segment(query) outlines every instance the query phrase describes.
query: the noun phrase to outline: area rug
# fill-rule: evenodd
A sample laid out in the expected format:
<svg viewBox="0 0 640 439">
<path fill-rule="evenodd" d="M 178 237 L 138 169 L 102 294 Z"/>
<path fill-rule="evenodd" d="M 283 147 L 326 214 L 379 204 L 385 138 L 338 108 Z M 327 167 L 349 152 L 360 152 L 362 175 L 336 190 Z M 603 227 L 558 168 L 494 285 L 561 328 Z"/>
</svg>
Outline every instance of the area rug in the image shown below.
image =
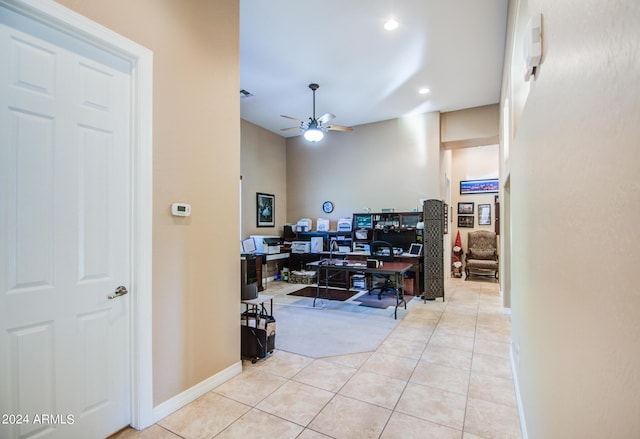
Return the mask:
<svg viewBox="0 0 640 439">
<path fill-rule="evenodd" d="M 396 307 L 396 297 L 393 295 L 383 295 L 381 299 L 378 299 L 377 293 L 375 294 L 364 294 L 355 299 L 354 298 L 354 302 L 359 302 L 361 306 L 366 306 L 368 307 L 385 309 L 389 307 Z M 415 296 L 405 294 L 404 298 L 408 304 Z M 399 304 L 399 308 L 404 308 L 404 303 Z"/>
<path fill-rule="evenodd" d="M 274 316 L 276 320 L 276 350 L 280 350 L 314 358 L 318 358 L 374 351 L 385 339 L 401 320 L 400 312 L 398 320 L 393 319 L 393 314 L 375 315 L 382 310 L 372 309 L 368 312 L 354 302 L 325 302 L 325 307 L 311 307 L 313 299 L 305 298 L 291 305 L 274 305 Z"/>
<path fill-rule="evenodd" d="M 359 293 L 359 291 L 353 291 L 333 288 L 329 288 L 327 293 L 324 287 L 320 287 L 320 297 L 326 299 L 340 301 L 345 301 L 350 298 Z M 298 290 L 287 294 L 290 295 L 306 297 L 316 297 L 317 291 L 317 286 L 308 286 Z"/>
</svg>

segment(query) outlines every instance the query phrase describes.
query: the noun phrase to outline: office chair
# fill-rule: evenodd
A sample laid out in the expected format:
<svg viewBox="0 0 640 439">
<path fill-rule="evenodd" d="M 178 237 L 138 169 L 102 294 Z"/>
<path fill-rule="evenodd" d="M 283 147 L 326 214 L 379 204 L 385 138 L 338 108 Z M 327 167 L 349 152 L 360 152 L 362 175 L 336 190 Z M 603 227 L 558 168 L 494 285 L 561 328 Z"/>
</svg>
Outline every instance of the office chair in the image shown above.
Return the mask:
<svg viewBox="0 0 640 439">
<path fill-rule="evenodd" d="M 372 241 L 370 244 L 370 258 L 383 262 L 394 262 L 394 253 L 392 244 L 384 241 Z M 369 296 L 373 291 L 378 290 L 378 299 L 380 300 L 382 295 L 386 293 L 397 295 L 398 293 L 393 282 L 391 280 L 389 275 L 380 275 L 374 274 L 374 278 L 383 279 L 384 281 L 372 287 L 368 292 Z"/>
</svg>

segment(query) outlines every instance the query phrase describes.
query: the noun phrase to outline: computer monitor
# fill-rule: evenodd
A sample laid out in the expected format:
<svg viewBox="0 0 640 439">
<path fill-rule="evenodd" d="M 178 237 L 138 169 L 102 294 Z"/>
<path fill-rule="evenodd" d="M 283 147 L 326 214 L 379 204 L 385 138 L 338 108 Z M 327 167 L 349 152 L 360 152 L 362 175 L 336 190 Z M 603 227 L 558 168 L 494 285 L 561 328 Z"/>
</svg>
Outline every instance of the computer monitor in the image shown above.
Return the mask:
<svg viewBox="0 0 640 439">
<path fill-rule="evenodd" d="M 412 243 L 409 249 L 409 254 L 419 256 L 421 255 L 423 245 L 422 244 Z"/>
<path fill-rule="evenodd" d="M 391 243 L 394 248 L 402 248 L 402 252 L 406 252 L 410 249 L 411 244 L 416 242 L 416 234 L 414 230 L 407 231 L 403 231 L 391 230 L 385 233 L 384 231 L 380 230 L 376 230 L 374 236 L 374 240 L 378 240 L 385 241 Z"/>
</svg>

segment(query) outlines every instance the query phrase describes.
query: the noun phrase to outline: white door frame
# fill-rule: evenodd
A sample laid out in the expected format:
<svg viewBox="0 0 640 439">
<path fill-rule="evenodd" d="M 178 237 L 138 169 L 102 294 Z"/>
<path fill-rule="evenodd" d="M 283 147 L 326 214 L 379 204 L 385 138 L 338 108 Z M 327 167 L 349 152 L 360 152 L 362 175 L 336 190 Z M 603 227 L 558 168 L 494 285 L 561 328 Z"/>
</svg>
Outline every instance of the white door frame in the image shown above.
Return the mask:
<svg viewBox="0 0 640 439">
<path fill-rule="evenodd" d="M 37 20 L 82 40 L 100 49 L 116 55 L 131 63 L 131 164 L 132 183 L 131 230 L 132 243 L 131 292 L 131 379 L 132 385 L 130 422 L 134 428 L 142 429 L 154 424 L 153 407 L 152 353 L 152 78 L 153 55 L 151 51 L 82 16 L 51 0 L 0 0 L 0 6 Z"/>
</svg>

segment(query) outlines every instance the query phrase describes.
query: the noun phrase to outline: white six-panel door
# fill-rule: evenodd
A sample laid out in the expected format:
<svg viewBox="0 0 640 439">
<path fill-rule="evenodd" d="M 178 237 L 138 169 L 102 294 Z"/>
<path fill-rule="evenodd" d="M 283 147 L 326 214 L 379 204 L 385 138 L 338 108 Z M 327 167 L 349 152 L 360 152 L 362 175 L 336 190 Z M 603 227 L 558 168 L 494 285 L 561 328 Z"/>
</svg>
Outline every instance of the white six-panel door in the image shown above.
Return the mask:
<svg viewBox="0 0 640 439">
<path fill-rule="evenodd" d="M 0 437 L 100 438 L 130 423 L 130 294 L 108 299 L 120 285 L 130 289 L 130 129 L 128 125 L 130 108 L 129 73 L 120 65 L 110 66 L 110 58 L 44 26 L 23 22 L 0 9 L 0 139 L 0 377 Z"/>
</svg>

